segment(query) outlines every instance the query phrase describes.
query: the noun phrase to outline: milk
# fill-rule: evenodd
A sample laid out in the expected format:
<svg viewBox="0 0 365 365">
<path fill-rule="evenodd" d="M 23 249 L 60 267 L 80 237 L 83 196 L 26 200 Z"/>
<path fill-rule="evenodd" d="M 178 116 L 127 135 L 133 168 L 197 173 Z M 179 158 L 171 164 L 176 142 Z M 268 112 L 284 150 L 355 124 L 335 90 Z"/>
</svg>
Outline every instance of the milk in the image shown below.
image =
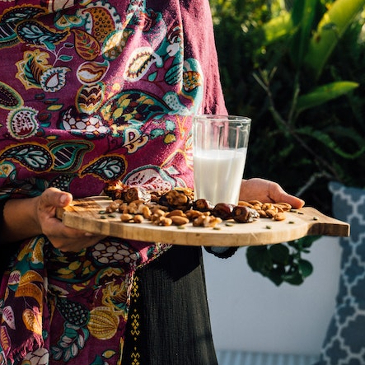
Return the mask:
<svg viewBox="0 0 365 365">
<path fill-rule="evenodd" d="M 237 150 L 196 150 L 193 157 L 194 167 L 194 187 L 195 199 L 203 198 L 209 201 L 214 205 L 221 202 L 226 203 L 237 204 L 239 199 L 240 186 L 243 175 L 247 152 L 247 148 L 242 148 Z"/>
</svg>

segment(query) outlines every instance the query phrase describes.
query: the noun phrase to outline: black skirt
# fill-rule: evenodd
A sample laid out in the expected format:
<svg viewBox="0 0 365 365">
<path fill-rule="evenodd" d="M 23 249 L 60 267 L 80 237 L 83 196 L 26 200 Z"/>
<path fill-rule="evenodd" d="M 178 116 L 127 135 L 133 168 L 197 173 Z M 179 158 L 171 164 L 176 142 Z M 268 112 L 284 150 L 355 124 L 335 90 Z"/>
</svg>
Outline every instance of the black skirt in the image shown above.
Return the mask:
<svg viewBox="0 0 365 365">
<path fill-rule="evenodd" d="M 122 365 L 217 365 L 217 360 L 213 343 L 207 298 L 203 264 L 202 251 L 200 247 L 174 246 L 152 263 L 137 271 L 133 285 L 127 331 L 124 347 Z"/>
</svg>

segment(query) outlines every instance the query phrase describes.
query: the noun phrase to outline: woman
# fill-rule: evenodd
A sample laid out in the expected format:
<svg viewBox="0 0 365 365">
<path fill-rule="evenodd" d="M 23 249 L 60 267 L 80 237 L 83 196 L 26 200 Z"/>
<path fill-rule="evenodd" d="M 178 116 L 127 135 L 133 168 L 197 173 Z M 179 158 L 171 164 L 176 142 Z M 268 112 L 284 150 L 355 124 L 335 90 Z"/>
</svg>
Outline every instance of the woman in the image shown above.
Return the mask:
<svg viewBox="0 0 365 365">
<path fill-rule="evenodd" d="M 226 113 L 220 85 L 208 1 L 161 0 L 53 1 L 30 0 L 0 3 L 1 48 L 0 103 L 1 209 L 3 213 L 0 242 L 19 249 L 3 278 L 0 293 L 2 308 L 0 360 L 2 364 L 173 364 L 214 365 L 216 361 L 211 337 L 200 248 L 170 246 L 100 237 L 66 227 L 54 217 L 56 208 L 66 206 L 75 198 L 100 194 L 108 183 L 119 180 L 128 185 L 142 185 L 149 189 L 170 189 L 177 186 L 192 187 L 191 142 L 191 115 L 198 113 Z M 304 205 L 301 200 L 285 193 L 277 184 L 257 179 L 242 182 L 241 198 L 268 201 L 286 201 L 296 207 Z M 234 252 L 230 248 L 214 253 L 226 258 Z"/>
</svg>

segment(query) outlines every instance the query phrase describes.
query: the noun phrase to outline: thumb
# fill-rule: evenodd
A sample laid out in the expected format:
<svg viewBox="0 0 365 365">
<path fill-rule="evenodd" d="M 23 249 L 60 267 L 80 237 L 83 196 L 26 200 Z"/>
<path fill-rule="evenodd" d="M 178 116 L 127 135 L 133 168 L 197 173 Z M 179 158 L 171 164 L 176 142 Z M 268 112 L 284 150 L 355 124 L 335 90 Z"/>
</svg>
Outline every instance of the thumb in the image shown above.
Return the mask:
<svg viewBox="0 0 365 365">
<path fill-rule="evenodd" d="M 68 205 L 72 202 L 73 198 L 71 194 L 67 192 L 64 192 L 59 189 L 55 188 L 49 188 L 44 191 L 42 198 L 42 201 L 45 206 L 62 207 L 64 207 Z"/>
</svg>

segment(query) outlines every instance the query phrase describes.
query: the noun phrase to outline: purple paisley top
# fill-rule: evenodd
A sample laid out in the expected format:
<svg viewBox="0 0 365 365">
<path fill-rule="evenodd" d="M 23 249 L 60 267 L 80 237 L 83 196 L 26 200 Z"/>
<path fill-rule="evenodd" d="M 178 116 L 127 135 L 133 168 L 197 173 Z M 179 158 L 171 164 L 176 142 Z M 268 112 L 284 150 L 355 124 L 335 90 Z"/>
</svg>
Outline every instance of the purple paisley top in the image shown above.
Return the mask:
<svg viewBox="0 0 365 365">
<path fill-rule="evenodd" d="M 192 187 L 191 116 L 196 113 L 224 113 L 225 109 L 220 84 L 208 1 L 198 0 L 17 0 L 0 2 L 0 197 L 17 197 L 37 195 L 50 186 L 71 192 L 76 198 L 100 194 L 108 182 L 119 180 L 129 185 L 144 185 L 150 189 L 183 186 Z M 82 364 L 119 364 L 122 356 L 125 326 L 127 319 L 131 281 L 136 268 L 146 264 L 168 249 L 168 245 L 129 241 L 108 238 L 79 253 L 64 253 L 55 249 L 44 235 L 25 241 L 1 283 L 0 364 Z"/>
<path fill-rule="evenodd" d="M 25 187 L 25 181 L 38 191 L 50 185 L 70 192 L 77 198 L 100 193 L 107 181 L 121 180 L 128 184 L 147 184 L 152 188 L 158 186 L 192 186 L 190 124 L 191 115 L 200 111 L 211 112 L 224 108 L 220 90 L 211 29 L 208 25 L 211 21 L 207 2 L 186 0 L 154 1 L 113 0 L 103 1 L 33 1 L 17 1 L 14 7 L 11 2 L 0 2 L 1 29 L 0 48 L 1 66 L 0 89 L 0 153 L 1 159 L 0 186 Z"/>
</svg>

